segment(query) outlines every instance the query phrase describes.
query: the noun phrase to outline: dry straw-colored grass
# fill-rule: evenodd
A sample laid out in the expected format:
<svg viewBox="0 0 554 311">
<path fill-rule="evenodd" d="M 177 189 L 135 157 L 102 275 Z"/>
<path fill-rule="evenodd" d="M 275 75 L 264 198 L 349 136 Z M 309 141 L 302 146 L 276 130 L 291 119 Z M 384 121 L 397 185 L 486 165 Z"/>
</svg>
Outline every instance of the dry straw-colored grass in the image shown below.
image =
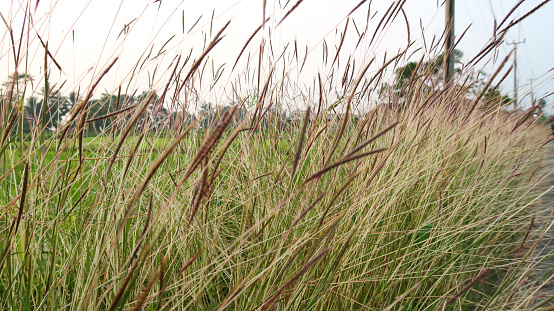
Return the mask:
<svg viewBox="0 0 554 311">
<path fill-rule="evenodd" d="M 483 111 L 482 93 L 471 96 L 471 67 L 464 68 L 452 84 L 444 85 L 433 71 L 420 65 L 401 91 L 382 87 L 385 71 L 401 65 L 411 47 L 387 60 L 371 75 L 368 70 L 374 59 L 357 72 L 348 60 L 341 86 L 327 85 L 318 74 L 302 120 L 284 121 L 276 102 L 284 102 L 302 92 L 268 52 L 268 45 L 261 45 L 257 82 L 246 79 L 235 86 L 236 105 L 219 113 L 209 128 L 198 128 L 199 120 L 186 125 L 183 112 L 178 113 L 171 128 L 154 132 L 155 123 L 146 119 L 164 104 L 179 102 L 179 107 L 186 107 L 198 82 L 211 78 L 198 72 L 223 37 L 228 22 L 188 68 L 178 59 L 164 88 L 134 106 L 118 105 L 117 111 L 104 117 L 114 121 L 98 135 L 87 138 L 93 116 L 87 114 L 95 85 L 73 110 L 66 122 L 52 133 L 38 121 L 29 133 L 23 131 L 24 114 L 13 92 L 16 80 L 12 81 L 1 107 L 2 137 L 0 144 L 0 225 L 0 309 L 147 310 L 429 310 L 512 309 L 534 299 L 520 284 L 533 268 L 532 247 L 537 241 L 526 236 L 537 203 L 544 190 L 538 186 L 544 175 L 540 168 L 548 132 L 530 116 L 507 111 L 498 105 Z M 403 10 L 401 0 L 385 13 L 373 39 Z M 504 34 L 506 28 L 475 58 L 486 57 Z M 274 60 L 263 86 L 263 57 Z M 375 103 L 370 110 L 360 108 L 363 102 Z M 495 76 L 510 70 L 502 63 Z M 292 59 L 290 66 L 302 66 L 302 60 Z"/>
</svg>

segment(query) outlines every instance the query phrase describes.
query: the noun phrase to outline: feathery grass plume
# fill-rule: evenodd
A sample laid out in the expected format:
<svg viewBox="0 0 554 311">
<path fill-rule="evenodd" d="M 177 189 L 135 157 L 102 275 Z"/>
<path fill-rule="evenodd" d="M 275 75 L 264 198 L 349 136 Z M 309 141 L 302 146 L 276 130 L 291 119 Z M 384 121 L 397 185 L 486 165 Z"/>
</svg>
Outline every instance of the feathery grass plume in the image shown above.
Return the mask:
<svg viewBox="0 0 554 311">
<path fill-rule="evenodd" d="M 119 59 L 119 57 L 115 57 L 112 61 L 107 67 L 100 75 L 95 81 L 90 88 L 87 94 L 84 99 L 79 104 L 74 107 L 73 106 L 72 112 L 69 118 L 69 120 L 65 123 L 69 125 L 71 122 L 75 120 L 78 115 L 86 105 L 91 98 L 92 98 L 93 94 L 94 91 L 102 79 L 111 69 Z M 67 129 L 63 131 L 61 132 L 64 133 L 68 130 Z M 64 135 L 62 133 L 62 139 Z"/>
<path fill-rule="evenodd" d="M 367 152 L 362 153 L 343 157 L 335 162 L 332 163 L 320 170 L 313 174 L 308 178 L 304 181 L 304 184 L 308 183 L 308 182 L 321 176 L 330 170 L 339 166 L 346 163 L 359 159 L 363 158 L 370 155 L 383 152 L 387 150 L 387 148 L 380 148 L 382 149 L 378 149 Z"/>
<path fill-rule="evenodd" d="M 239 60 L 246 49 L 246 48 L 255 36 L 265 25 L 269 20 L 269 18 L 263 20 L 265 21 L 259 26 L 253 32 L 250 36 L 246 41 L 238 55 L 232 68 L 231 71 L 235 71 L 234 70 Z M 264 6 L 264 13 L 265 11 L 265 4 Z"/>
<path fill-rule="evenodd" d="M 393 128 L 399 123 L 397 122 L 396 122 L 381 131 L 371 138 L 361 144 L 352 150 L 347 154 L 346 153 L 345 157 L 348 157 L 360 151 L 368 145 L 386 133 Z"/>
<path fill-rule="evenodd" d="M 473 101 L 473 103 L 470 110 L 464 120 L 468 120 L 469 116 L 475 109 L 477 105 L 480 101 L 483 96 L 490 86 L 496 77 L 510 58 L 513 52 L 512 50 L 504 59 L 498 67 L 494 74 L 492 76 L 483 89 Z M 509 71 L 508 69 L 508 73 L 512 68 L 511 66 Z"/>
<path fill-rule="evenodd" d="M 204 50 L 199 58 L 195 60 L 191 66 L 191 67 L 184 80 L 180 89 L 181 90 L 192 77 L 202 63 L 204 59 L 210 52 L 224 37 L 225 36 L 221 36 L 224 30 L 227 28 L 231 21 L 228 21 L 219 31 L 214 38 Z"/>
<path fill-rule="evenodd" d="M 227 127 L 231 121 L 236 111 L 238 106 L 234 106 L 234 107 L 226 111 L 223 116 L 221 121 L 215 127 L 210 136 L 206 137 L 204 141 L 198 150 L 187 169 L 184 169 L 185 173 L 181 180 L 180 184 L 185 181 L 200 164 L 204 159 L 208 155 L 219 140 L 223 134 L 224 131 Z M 183 170 L 180 170 L 176 173 L 183 171 Z"/>
<path fill-rule="evenodd" d="M 533 108 L 520 114 L 501 102 L 486 103 L 488 88 L 500 84 L 511 70 L 505 54 L 496 62 L 495 50 L 504 40 L 508 26 L 544 8 L 545 1 L 515 17 L 515 8 L 496 27 L 494 35 L 446 85 L 440 77 L 444 66 L 436 60 L 443 48 L 444 34 L 416 33 L 407 23 L 412 17 L 402 1 L 382 5 L 360 0 L 324 38 L 309 48 L 301 38 L 287 38 L 274 29 L 291 22 L 300 5 L 310 5 L 308 1 L 268 2 L 258 12 L 261 24 L 254 25 L 236 51 L 214 49 L 225 36 L 234 35 L 226 14 L 212 11 L 208 20 L 194 15 L 185 28 L 185 6 L 163 2 L 159 10 L 170 9 L 177 13 L 150 25 L 152 33 L 133 61 L 128 44 L 120 45 L 150 24 L 148 8 L 105 42 L 95 75 L 72 79 L 65 74 L 53 75 L 68 66 L 39 26 L 32 32 L 33 20 L 48 22 L 37 9 L 35 13 L 21 5 L 20 13 L 0 14 L 6 27 L 0 41 L 0 63 L 15 71 L 0 88 L 0 309 L 135 310 L 252 310 L 461 309 L 530 310 L 545 307 L 552 301 L 545 289 L 553 278 L 539 278 L 551 253 L 541 253 L 551 221 L 543 201 L 550 191 L 549 129 L 535 117 Z M 396 20 L 409 40 L 392 53 L 383 50 Z M 413 60 L 412 72 L 399 81 L 400 69 Z M 492 80 L 476 73 L 492 64 Z M 86 91 L 81 94 L 82 79 L 91 79 Z M 25 78 L 37 71 L 40 82 Z M 367 10 L 360 22 L 354 11 Z M 201 41 L 200 51 L 187 47 Z M 251 44 L 256 36 L 261 36 L 259 44 Z M 77 34 L 71 27 L 68 38 Z"/>
<path fill-rule="evenodd" d="M 339 58 L 339 54 L 342 48 L 346 35 L 348 29 L 348 25 L 350 21 L 349 17 L 345 23 L 345 27 L 341 35 L 341 39 L 339 45 L 335 54 L 335 56 L 331 65 L 332 68 L 338 59 Z"/>
<path fill-rule="evenodd" d="M 518 19 L 511 21 L 510 22 L 506 27 L 501 30 L 499 30 L 499 32 L 504 33 L 508 30 L 516 25 L 520 24 L 523 20 L 527 18 L 531 15 L 535 13 L 537 11 L 542 7 L 551 1 L 552 0 L 543 0 L 541 3 L 535 6 L 521 17 Z M 513 8 L 515 9 L 521 3 L 519 3 Z M 497 27 L 500 28 L 500 26 Z"/>
<path fill-rule="evenodd" d="M 323 212 L 322 216 L 320 218 L 318 228 L 321 228 L 326 217 L 329 211 L 338 197 L 347 187 L 358 175 L 359 173 L 355 172 L 350 175 L 348 179 L 341 184 L 338 188 L 338 189 L 334 194 L 327 205 L 327 206 Z"/>
<path fill-rule="evenodd" d="M 255 108 L 252 119 L 251 127 L 254 129 L 258 126 L 262 118 L 261 114 L 262 114 L 263 105 L 267 94 L 269 85 L 275 69 L 276 64 L 274 64 L 271 68 L 267 78 L 260 93 L 258 95 L 257 102 L 255 106 Z M 256 116 L 260 115 L 260 117 Z"/>
</svg>

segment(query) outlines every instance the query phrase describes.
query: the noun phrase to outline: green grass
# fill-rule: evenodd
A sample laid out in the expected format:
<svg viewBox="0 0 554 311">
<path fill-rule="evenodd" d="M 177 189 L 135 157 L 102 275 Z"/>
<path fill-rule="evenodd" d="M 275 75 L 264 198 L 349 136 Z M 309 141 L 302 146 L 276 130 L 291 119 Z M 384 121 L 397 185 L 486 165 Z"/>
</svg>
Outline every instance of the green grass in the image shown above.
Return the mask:
<svg viewBox="0 0 554 311">
<path fill-rule="evenodd" d="M 540 159 L 533 155 L 541 141 L 529 141 L 528 131 L 518 131 L 510 135 L 499 130 L 496 123 L 504 114 L 500 113 L 475 118 L 461 129 L 456 122 L 444 125 L 437 119 L 427 119 L 432 125 L 425 135 L 415 129 L 418 122 L 406 122 L 404 132 L 389 133 L 375 141 L 369 150 L 389 146 L 388 151 L 343 165 L 306 184 L 301 183 L 325 165 L 322 161 L 334 132 L 330 130 L 316 139 L 309 150 L 304 149 L 293 184 L 290 176 L 293 157 L 286 154 L 296 144 L 293 132 L 282 133 L 278 145 L 279 153 L 273 150 L 272 143 L 262 131 L 245 132 L 236 138 L 221 159 L 220 170 L 209 169 L 200 174 L 206 163 L 190 177 L 171 200 L 175 187 L 197 150 L 190 140 L 180 143 L 183 151 L 171 153 L 154 175 L 128 216 L 124 216 L 132 195 L 170 138 L 155 138 L 135 155 L 125 176 L 126 156 L 116 160 L 105 186 L 103 180 L 115 144 L 110 137 L 87 138 L 83 145 L 83 167 L 78 171 L 79 155 L 64 153 L 58 158 L 54 147 L 41 157 L 28 148 L 29 186 L 21 227 L 14 237 L 4 272 L 12 282 L 3 282 L 1 292 L 5 307 L 18 305 L 18 297 L 28 291 L 29 305 L 39 306 L 43 296 L 53 300 L 42 302 L 59 307 L 67 303 L 75 309 L 90 296 L 88 304 L 101 309 L 108 308 L 126 277 L 133 278 L 126 289 L 128 306 L 132 306 L 153 278 L 157 280 L 150 297 L 164 288 L 163 305 L 183 308 L 210 309 L 220 305 L 237 285 L 246 282 L 239 296 L 232 300 L 233 309 L 242 310 L 261 305 L 318 254 L 325 252 L 325 256 L 303 273 L 296 284 L 282 292 L 280 305 L 329 309 L 367 307 L 382 308 L 421 281 L 421 286 L 402 302 L 407 309 L 438 308 L 467 279 L 476 276 L 483 267 L 490 267 L 493 280 L 501 280 L 511 262 L 529 221 L 534 184 L 527 182 Z M 3 202 L 11 201 L 3 218 L 6 229 L 16 214 L 23 174 L 14 172 L 3 179 Z M 477 284 L 460 302 L 464 308 L 489 299 L 503 300 L 507 297 L 487 297 Z M 368 136 L 392 122 L 389 112 L 383 111 Z M 136 136 L 127 138 L 119 155 L 127 156 L 137 140 Z M 302 211 L 322 193 L 324 197 L 289 230 Z M 137 258 L 131 257 L 147 222 L 146 236 Z M 213 166 L 223 148 L 221 142 L 207 160 Z M 525 159 L 525 164 L 517 170 L 521 175 L 513 177 L 512 165 L 519 158 Z M 198 190 L 201 178 L 212 179 L 217 175 L 212 186 Z M 197 258 L 183 273 L 178 273 L 191 258 Z M 514 152 L 515 145 L 524 141 L 528 147 Z M 22 168 L 22 159 L 12 155 L 16 167 Z M 192 218 L 197 196 L 201 192 L 201 202 Z M 164 274 L 163 287 L 157 274 L 161 268 Z M 348 131 L 344 139 L 358 135 L 355 131 Z M 128 269 L 133 263 L 139 265 L 132 274 Z M 158 300 L 153 298 L 147 303 L 155 305 Z M 484 138 L 489 137 L 485 154 Z M 426 143 L 413 144 L 425 137 Z M 458 137 L 447 135 L 459 131 Z"/>
<path fill-rule="evenodd" d="M 263 126 L 255 127 L 270 98 L 281 94 L 274 88 L 264 95 L 248 91 L 236 101 L 243 104 L 250 98 L 260 99 L 242 119 L 232 121 L 239 108 L 230 108 L 207 130 L 183 126 L 154 132 L 152 122 L 138 129 L 132 122 L 152 113 L 147 104 L 161 105 L 164 99 L 151 96 L 117 117 L 99 136 L 87 136 L 85 110 L 73 107 L 72 116 L 52 132 L 38 126 L 28 133 L 22 131 L 23 114 L 14 101 L 2 100 L 3 109 L 15 115 L 16 125 L 9 128 L 5 119 L 0 161 L 0 309 L 145 310 L 478 310 L 483 308 L 509 310 L 532 300 L 532 287 L 520 287 L 535 261 L 528 255 L 534 242 L 525 237 L 541 192 L 539 185 L 547 128 L 522 114 L 506 112 L 500 105 L 483 112 L 481 100 L 468 96 L 472 81 L 459 78 L 456 87 L 442 85 L 432 71 L 421 71 L 421 79 L 412 79 L 404 98 L 390 90 L 390 101 L 358 113 L 357 118 L 328 119 L 319 101 L 305 103 L 313 109 L 302 122 L 293 122 L 285 129 L 272 125 L 273 109 L 266 114 Z M 376 100 L 352 86 L 337 97 L 349 117 L 361 100 Z M 325 94 L 325 102 L 336 102 L 337 98 Z M 362 71 L 359 77 L 378 85 Z M 167 85 L 183 82 L 169 79 Z M 291 94 L 302 91 L 291 86 Z"/>
</svg>

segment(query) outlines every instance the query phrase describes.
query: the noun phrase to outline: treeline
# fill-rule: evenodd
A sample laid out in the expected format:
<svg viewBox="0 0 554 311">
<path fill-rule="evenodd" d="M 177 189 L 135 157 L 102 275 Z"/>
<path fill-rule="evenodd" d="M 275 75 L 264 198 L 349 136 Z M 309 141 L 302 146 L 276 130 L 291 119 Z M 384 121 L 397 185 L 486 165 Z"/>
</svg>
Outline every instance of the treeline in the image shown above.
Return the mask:
<svg viewBox="0 0 554 311">
<path fill-rule="evenodd" d="M 14 120 L 11 135 L 22 131 L 27 134 L 37 127 L 52 132 L 66 121 L 72 108 L 83 100 L 83 94 L 71 91 L 68 96 L 62 95 L 60 91 L 50 89 L 46 91 L 42 88 L 37 94 L 30 97 L 26 95 L 33 85 L 33 77 L 28 74 L 13 73 L 2 85 L 0 92 L 0 101 L 2 109 L 2 118 L 10 118 L 18 110 L 23 110 L 23 120 Z M 431 89 L 441 87 L 441 79 L 444 60 L 442 54 L 427 61 L 411 62 L 396 69 L 391 83 L 384 82 L 381 87 L 379 104 L 394 105 L 400 108 L 411 101 L 419 90 L 410 89 L 411 81 L 423 78 L 428 79 L 423 85 Z M 196 120 L 198 128 L 208 128 L 230 107 L 204 102 L 195 108 L 195 113 L 184 111 L 169 111 L 163 104 L 156 95 L 136 126 L 138 131 L 147 126 L 149 131 L 162 131 L 187 125 Z M 118 117 L 130 114 L 121 112 L 129 110 L 146 99 L 148 93 L 143 91 L 140 95 L 130 94 L 102 94 L 99 98 L 87 100 L 86 135 L 97 135 L 112 128 Z M 282 127 L 303 117 L 303 111 L 285 111 L 271 106 L 264 114 L 258 125 L 262 128 L 274 126 Z M 509 96 L 500 92 L 497 88 L 489 87 L 482 99 L 482 108 L 486 110 L 496 107 L 509 105 L 513 100 Z M 468 90 L 470 96 L 471 90 L 475 94 L 483 90 L 485 73 L 479 72 L 474 78 Z M 457 49 L 452 54 L 457 65 L 455 70 L 458 75 L 462 70 L 460 66 L 463 53 Z M 244 119 L 248 113 L 248 109 L 242 106 L 236 114 L 236 121 Z M 541 114 L 545 103 L 543 99 L 538 105 Z M 333 107 L 326 109 L 327 113 L 331 113 Z"/>
</svg>

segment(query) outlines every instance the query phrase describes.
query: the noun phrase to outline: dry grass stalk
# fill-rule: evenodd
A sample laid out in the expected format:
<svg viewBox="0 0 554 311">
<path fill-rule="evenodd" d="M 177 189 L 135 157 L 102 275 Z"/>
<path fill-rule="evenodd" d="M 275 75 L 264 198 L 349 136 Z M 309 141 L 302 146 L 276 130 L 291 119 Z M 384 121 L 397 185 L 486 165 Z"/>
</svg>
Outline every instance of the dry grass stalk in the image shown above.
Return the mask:
<svg viewBox="0 0 554 311">
<path fill-rule="evenodd" d="M 288 22 L 302 0 L 266 14 L 265 1 L 260 24 L 250 35 L 229 67 L 219 63 L 219 57 L 211 57 L 230 25 L 213 12 L 204 26 L 198 17 L 186 35 L 183 12 L 180 28 L 185 42 L 198 31 L 205 46 L 194 60 L 192 50 L 182 57 L 182 43 L 164 39 L 159 52 L 147 45 L 132 69 L 101 102 L 92 95 L 118 61 L 116 53 L 110 56 L 84 95 L 56 125 L 46 116 L 60 111 L 68 85 L 49 74 L 59 69 L 53 48 L 29 31 L 30 13 L 22 13 L 26 22 L 0 14 L 7 27 L 2 61 L 12 62 L 16 72 L 1 87 L 0 192 L 0 224 L 6 224 L 0 231 L 0 309 L 199 309 L 299 309 L 329 310 L 367 308 L 419 308 L 434 309 L 451 308 L 458 299 L 464 308 L 491 306 L 501 310 L 540 308 L 534 299 L 540 288 L 524 282 L 525 274 L 538 267 L 532 251 L 545 232 L 536 237 L 528 222 L 538 226 L 547 220 L 534 210 L 540 197 L 548 193 L 540 184 L 549 177 L 539 169 L 549 133 L 533 115 L 533 108 L 522 114 L 505 112 L 500 103 L 481 110 L 487 89 L 507 78 L 506 68 L 497 70 L 484 88 L 474 89 L 478 62 L 488 59 L 504 39 L 515 9 L 497 26 L 495 35 L 448 84 L 441 82 L 442 63 L 428 66 L 441 51 L 444 36 L 423 39 L 421 48 L 400 0 L 378 11 L 370 1 L 360 1 L 336 29 L 336 40 L 321 38 L 322 57 L 316 72 L 310 48 L 300 57 L 302 40 L 283 41 L 274 28 Z M 27 86 L 16 74 L 33 71 L 34 58 L 33 41 L 44 54 L 37 62 L 45 89 L 36 112 L 26 102 L 28 95 L 35 96 L 36 85 Z M 390 58 L 378 51 L 390 25 L 398 20 L 407 27 L 408 43 Z M 160 89 L 161 97 L 144 92 L 145 102 L 135 102 L 147 77 L 149 89 Z M 400 79 L 398 71 L 410 60 L 418 63 L 411 75 Z M 354 11 L 367 9 L 366 27 L 354 19 Z M 140 18 L 122 30 L 119 39 L 126 37 Z M 29 36 L 17 42 L 15 28 Z M 256 35 L 263 35 L 259 44 L 249 49 Z M 546 2 L 522 14 L 525 19 Z M 199 113 L 194 108 L 204 102 L 209 105 Z M 495 272 L 486 274 L 476 267 L 486 267 Z M 295 112 L 309 107 L 302 118 Z M 223 26 L 212 37 L 217 22 Z M 126 62 L 119 62 L 118 77 Z"/>
</svg>

